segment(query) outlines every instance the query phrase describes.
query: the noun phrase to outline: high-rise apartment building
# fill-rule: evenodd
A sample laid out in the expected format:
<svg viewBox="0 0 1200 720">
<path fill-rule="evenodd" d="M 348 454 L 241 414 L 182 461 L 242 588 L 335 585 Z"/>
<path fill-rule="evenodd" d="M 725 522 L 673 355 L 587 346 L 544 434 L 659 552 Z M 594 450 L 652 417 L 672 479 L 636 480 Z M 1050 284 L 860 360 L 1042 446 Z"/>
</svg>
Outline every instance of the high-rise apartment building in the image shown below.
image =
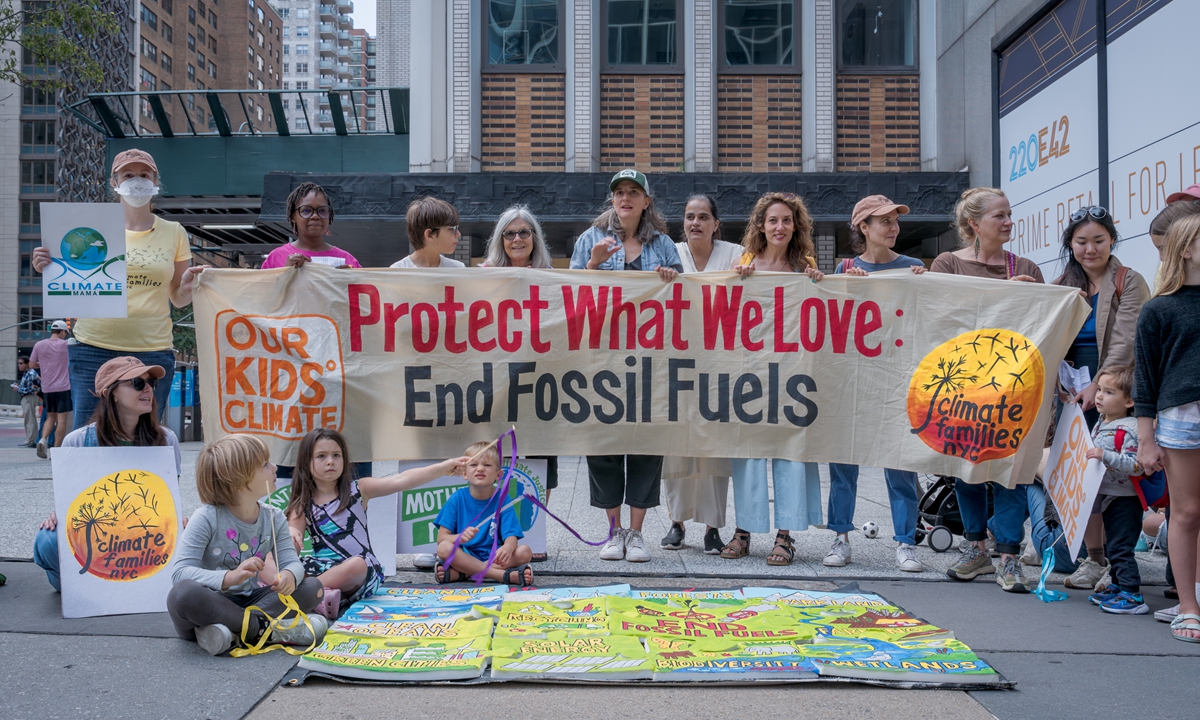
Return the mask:
<svg viewBox="0 0 1200 720">
<path fill-rule="evenodd" d="M 352 0 L 276 0 L 275 4 L 283 23 L 282 44 L 283 90 L 322 90 L 351 89 L 350 72 L 353 20 L 351 16 L 354 6 Z M 296 96 L 287 96 L 284 105 L 291 132 L 334 132 L 333 118 L 327 98 L 309 103 L 307 95 L 303 107 Z M 348 93 L 342 97 L 343 113 L 350 119 L 350 99 Z"/>
</svg>

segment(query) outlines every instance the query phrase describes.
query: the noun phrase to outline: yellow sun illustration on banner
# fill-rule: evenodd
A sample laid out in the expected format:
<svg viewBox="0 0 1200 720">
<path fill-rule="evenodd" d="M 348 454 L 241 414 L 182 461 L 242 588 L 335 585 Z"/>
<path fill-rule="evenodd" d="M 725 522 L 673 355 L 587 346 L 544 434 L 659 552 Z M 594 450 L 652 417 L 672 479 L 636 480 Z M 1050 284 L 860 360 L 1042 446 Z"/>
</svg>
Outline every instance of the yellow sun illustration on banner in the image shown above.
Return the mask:
<svg viewBox="0 0 1200 720">
<path fill-rule="evenodd" d="M 155 474 L 135 469 L 113 473 L 96 481 L 73 500 L 64 519 L 68 542 L 80 567 L 79 574 L 89 573 L 101 579 L 122 582 L 141 580 L 153 575 L 168 565 L 176 547 L 178 520 L 174 499 L 165 481 Z"/>
</svg>

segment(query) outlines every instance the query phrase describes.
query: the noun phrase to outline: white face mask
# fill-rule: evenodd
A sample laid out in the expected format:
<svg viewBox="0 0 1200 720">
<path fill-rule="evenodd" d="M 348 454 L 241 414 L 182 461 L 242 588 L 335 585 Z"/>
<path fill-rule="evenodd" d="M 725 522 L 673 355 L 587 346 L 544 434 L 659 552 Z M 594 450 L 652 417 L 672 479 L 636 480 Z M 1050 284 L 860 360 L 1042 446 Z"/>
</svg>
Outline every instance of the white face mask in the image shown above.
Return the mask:
<svg viewBox="0 0 1200 720">
<path fill-rule="evenodd" d="M 133 207 L 142 207 L 149 203 L 152 197 L 159 193 L 159 187 L 153 182 L 145 178 L 132 178 L 122 182 L 115 190 L 126 203 Z"/>
</svg>

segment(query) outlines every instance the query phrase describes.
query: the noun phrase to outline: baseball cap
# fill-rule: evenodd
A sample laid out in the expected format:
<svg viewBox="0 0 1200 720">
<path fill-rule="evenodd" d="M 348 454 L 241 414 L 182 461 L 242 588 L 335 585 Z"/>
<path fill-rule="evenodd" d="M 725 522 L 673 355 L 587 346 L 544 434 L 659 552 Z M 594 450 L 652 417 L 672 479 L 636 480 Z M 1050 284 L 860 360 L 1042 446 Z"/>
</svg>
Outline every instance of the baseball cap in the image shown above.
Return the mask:
<svg viewBox="0 0 1200 720">
<path fill-rule="evenodd" d="M 132 149 L 121 152 L 114 157 L 111 174 L 115 175 L 124 167 L 130 164 L 137 163 L 147 164 L 157 175 L 158 171 L 154 160 L 150 154 L 144 151 L 136 149 Z"/>
<path fill-rule="evenodd" d="M 648 183 L 645 175 L 641 172 L 635 169 L 627 168 L 616 173 L 611 180 L 609 185 L 610 191 L 614 190 L 618 183 L 624 180 L 629 180 L 640 186 L 644 191 L 648 193 Z"/>
<path fill-rule="evenodd" d="M 903 214 L 909 214 L 909 206 L 894 203 L 884 195 L 873 195 L 862 199 L 855 206 L 852 213 L 851 224 L 855 227 L 870 217 L 885 215 L 893 211 Z"/>
<path fill-rule="evenodd" d="M 95 389 L 94 394 L 101 397 L 107 389 L 122 381 L 138 377 L 148 372 L 152 377 L 160 379 L 166 375 L 164 368 L 157 365 L 146 366 L 139 359 L 129 356 L 121 356 L 105 362 L 97 371 L 95 378 Z"/>
<path fill-rule="evenodd" d="M 63 320 L 54 320 L 51 325 L 51 331 L 69 331 L 69 327 L 67 323 Z"/>
<path fill-rule="evenodd" d="M 1167 204 L 1182 200 L 1200 200 L 1200 184 L 1193 184 L 1181 192 L 1173 193 L 1167 197 Z"/>
</svg>

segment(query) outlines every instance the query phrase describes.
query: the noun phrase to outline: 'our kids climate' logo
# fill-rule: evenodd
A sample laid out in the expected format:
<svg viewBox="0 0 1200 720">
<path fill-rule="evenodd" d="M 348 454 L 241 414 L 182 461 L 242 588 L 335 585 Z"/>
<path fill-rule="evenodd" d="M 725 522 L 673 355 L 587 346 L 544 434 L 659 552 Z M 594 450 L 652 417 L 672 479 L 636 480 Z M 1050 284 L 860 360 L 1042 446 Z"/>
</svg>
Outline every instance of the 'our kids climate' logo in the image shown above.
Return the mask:
<svg viewBox="0 0 1200 720">
<path fill-rule="evenodd" d="M 142 470 L 130 469 L 110 474 L 98 480 L 78 495 L 69 506 L 64 528 L 73 555 L 80 567 L 79 574 L 89 573 L 104 580 L 123 582 L 142 580 L 154 575 L 169 564 L 176 548 L 178 517 L 173 497 L 165 481 L 157 475 Z"/>
<path fill-rule="evenodd" d="M 962 334 L 938 346 L 921 361 L 910 383 L 907 406 L 911 429 L 928 446 L 939 453 L 965 459 L 973 464 L 1014 455 L 1027 437 L 1039 410 L 1044 387 L 1044 361 L 1035 345 L 1019 333 L 1002 329 L 983 329 Z"/>
<path fill-rule="evenodd" d="M 60 257 L 52 258 L 52 262 L 59 271 L 57 276 L 46 278 L 46 293 L 51 296 L 121 296 L 123 289 L 125 255 L 108 258 L 108 245 L 101 232 L 89 227 L 76 227 L 65 233 L 59 244 Z"/>
</svg>

